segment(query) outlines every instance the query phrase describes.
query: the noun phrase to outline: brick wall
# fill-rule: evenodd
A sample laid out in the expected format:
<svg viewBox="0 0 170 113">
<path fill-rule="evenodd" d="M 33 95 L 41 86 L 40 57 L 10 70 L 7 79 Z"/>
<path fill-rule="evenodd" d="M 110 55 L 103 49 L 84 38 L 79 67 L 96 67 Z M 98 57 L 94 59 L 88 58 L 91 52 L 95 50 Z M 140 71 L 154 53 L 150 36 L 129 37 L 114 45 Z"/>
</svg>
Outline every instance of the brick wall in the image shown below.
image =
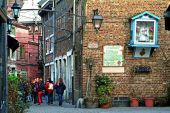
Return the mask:
<svg viewBox="0 0 170 113">
<path fill-rule="evenodd" d="M 109 44 L 116 45 L 118 44 L 124 47 L 124 57 L 125 61 L 123 66 L 125 67 L 125 72 L 122 74 L 112 74 L 114 73 L 109 74 L 112 78 L 112 79 L 115 84 L 115 88 L 113 92 L 113 96 L 121 95 L 130 96 L 133 88 L 137 96 L 141 97 L 152 96 L 152 97 L 165 96 L 166 94 L 166 89 L 167 83 L 170 78 L 169 73 L 169 68 L 165 65 L 163 52 L 168 58 L 170 55 L 170 40 L 167 38 L 170 36 L 170 32 L 165 30 L 164 24 L 163 13 L 166 9 L 170 0 L 88 0 L 86 6 L 86 10 L 87 22 L 91 22 L 91 19 L 93 14 L 92 10 L 99 9 L 99 13 L 104 17 L 103 23 L 99 32 L 100 33 L 95 33 L 93 28 L 92 23 L 86 23 L 84 38 L 83 43 L 83 58 L 88 57 L 92 57 L 94 60 L 93 77 L 98 73 L 102 73 L 103 51 L 103 46 Z M 136 15 L 145 11 L 148 11 L 156 15 L 161 18 L 159 22 L 158 37 L 160 48 L 156 49 L 153 53 L 151 57 L 147 59 L 136 59 L 132 58 L 133 52 L 127 45 L 131 37 L 130 30 L 130 18 L 135 15 Z M 139 64 L 143 64 L 150 65 L 152 69 L 152 72 L 148 74 L 136 74 L 132 72 L 132 67 Z M 87 68 L 83 64 L 83 91 L 85 96 L 86 85 L 86 81 L 88 76 Z M 87 46 L 89 42 L 98 42 L 99 46 L 97 49 L 89 49 Z M 93 87 L 93 94 L 95 92 Z M 93 86 L 95 86 L 94 82 Z"/>
<path fill-rule="evenodd" d="M 23 45 L 25 49 L 25 53 L 24 56 L 26 56 L 22 59 L 21 59 L 18 57 L 20 53 L 20 49 L 19 48 L 16 50 L 17 56 L 16 54 L 17 58 L 16 64 L 17 70 L 25 70 L 27 71 L 28 79 L 31 80 L 38 77 L 42 77 L 41 73 L 40 75 L 40 71 L 38 64 L 38 36 L 40 35 L 39 33 L 35 33 L 34 36 L 34 41 L 31 39 L 33 39 L 33 35 L 29 33 L 27 29 L 23 29 L 18 27 L 16 29 L 16 38 L 19 42 L 21 47 L 21 45 Z"/>
<path fill-rule="evenodd" d="M 45 63 L 49 63 L 53 62 L 53 54 L 48 54 L 47 56 L 46 54 Z"/>
</svg>

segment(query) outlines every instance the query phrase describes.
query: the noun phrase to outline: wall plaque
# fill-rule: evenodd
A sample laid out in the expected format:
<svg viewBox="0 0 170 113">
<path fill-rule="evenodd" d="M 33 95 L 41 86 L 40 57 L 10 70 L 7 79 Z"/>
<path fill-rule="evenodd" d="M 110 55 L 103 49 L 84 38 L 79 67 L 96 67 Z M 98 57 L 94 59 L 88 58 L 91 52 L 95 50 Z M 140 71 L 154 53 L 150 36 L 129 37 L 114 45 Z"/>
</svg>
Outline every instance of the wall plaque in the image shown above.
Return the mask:
<svg viewBox="0 0 170 113">
<path fill-rule="evenodd" d="M 103 63 L 103 66 L 122 66 L 123 62 L 123 54 L 122 50 L 123 52 L 123 47 L 119 45 L 107 45 L 105 46 L 104 47 Z"/>
<path fill-rule="evenodd" d="M 98 42 L 89 42 L 88 44 L 88 48 L 93 49 L 99 48 L 98 47 Z"/>
</svg>

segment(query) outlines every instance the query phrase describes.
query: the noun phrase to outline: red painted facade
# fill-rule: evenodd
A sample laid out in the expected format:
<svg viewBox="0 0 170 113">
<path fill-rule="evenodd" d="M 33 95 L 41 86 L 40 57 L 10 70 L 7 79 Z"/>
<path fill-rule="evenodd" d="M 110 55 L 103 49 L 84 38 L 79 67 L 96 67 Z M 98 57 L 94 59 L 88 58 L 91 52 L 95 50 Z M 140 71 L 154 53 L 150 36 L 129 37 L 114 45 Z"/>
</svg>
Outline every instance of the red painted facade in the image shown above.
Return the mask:
<svg viewBox="0 0 170 113">
<path fill-rule="evenodd" d="M 29 30 L 20 28 L 16 28 L 16 38 L 19 42 L 20 43 L 20 47 L 17 50 L 17 56 L 16 65 L 16 69 L 20 71 L 24 71 L 28 74 L 27 75 L 28 80 L 31 80 L 37 77 L 41 77 L 42 76 L 39 69 L 38 60 L 38 38 L 40 34 L 41 33 L 34 33 L 34 35 L 29 33 Z"/>
</svg>

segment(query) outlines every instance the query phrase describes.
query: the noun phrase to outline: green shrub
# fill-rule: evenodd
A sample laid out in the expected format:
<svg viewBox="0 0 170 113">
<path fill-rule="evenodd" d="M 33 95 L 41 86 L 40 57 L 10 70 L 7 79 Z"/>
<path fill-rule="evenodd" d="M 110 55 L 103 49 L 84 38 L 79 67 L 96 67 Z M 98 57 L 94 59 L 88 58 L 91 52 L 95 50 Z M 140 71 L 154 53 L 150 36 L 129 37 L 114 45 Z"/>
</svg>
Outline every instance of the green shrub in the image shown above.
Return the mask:
<svg viewBox="0 0 170 113">
<path fill-rule="evenodd" d="M 11 73 L 8 77 L 8 104 L 9 110 L 8 108 L 8 113 L 24 113 L 25 110 L 29 107 L 27 103 L 24 103 L 24 102 L 23 98 L 24 94 L 23 90 L 20 88 L 23 82 L 21 79 L 16 76 L 12 74 Z"/>
<path fill-rule="evenodd" d="M 108 96 L 103 96 L 105 95 L 99 97 L 99 104 L 104 104 L 113 102 L 112 101 L 112 97 Z"/>
<path fill-rule="evenodd" d="M 112 81 L 110 77 L 104 74 L 100 75 L 96 75 L 95 79 L 96 87 L 96 94 L 98 95 L 99 99 L 99 104 L 102 104 L 111 103 L 112 99 L 112 94 L 114 86 L 113 87 Z"/>
</svg>

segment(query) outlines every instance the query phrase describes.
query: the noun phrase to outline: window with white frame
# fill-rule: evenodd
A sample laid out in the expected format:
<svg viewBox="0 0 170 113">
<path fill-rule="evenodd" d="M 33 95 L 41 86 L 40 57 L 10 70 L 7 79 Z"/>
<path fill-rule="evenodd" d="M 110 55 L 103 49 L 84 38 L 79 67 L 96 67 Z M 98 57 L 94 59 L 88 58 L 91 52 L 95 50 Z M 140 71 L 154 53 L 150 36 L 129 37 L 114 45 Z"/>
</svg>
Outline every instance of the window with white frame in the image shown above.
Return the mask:
<svg viewBox="0 0 170 113">
<path fill-rule="evenodd" d="M 16 51 L 13 52 L 10 48 L 10 53 L 9 53 L 11 61 L 12 60 L 16 60 Z"/>
<path fill-rule="evenodd" d="M 19 50 L 18 58 L 21 59 L 25 59 L 25 46 L 24 45 L 20 45 Z"/>
<path fill-rule="evenodd" d="M 52 53 L 54 49 L 54 35 L 49 36 L 51 37 L 46 38 L 46 54 Z"/>
</svg>

